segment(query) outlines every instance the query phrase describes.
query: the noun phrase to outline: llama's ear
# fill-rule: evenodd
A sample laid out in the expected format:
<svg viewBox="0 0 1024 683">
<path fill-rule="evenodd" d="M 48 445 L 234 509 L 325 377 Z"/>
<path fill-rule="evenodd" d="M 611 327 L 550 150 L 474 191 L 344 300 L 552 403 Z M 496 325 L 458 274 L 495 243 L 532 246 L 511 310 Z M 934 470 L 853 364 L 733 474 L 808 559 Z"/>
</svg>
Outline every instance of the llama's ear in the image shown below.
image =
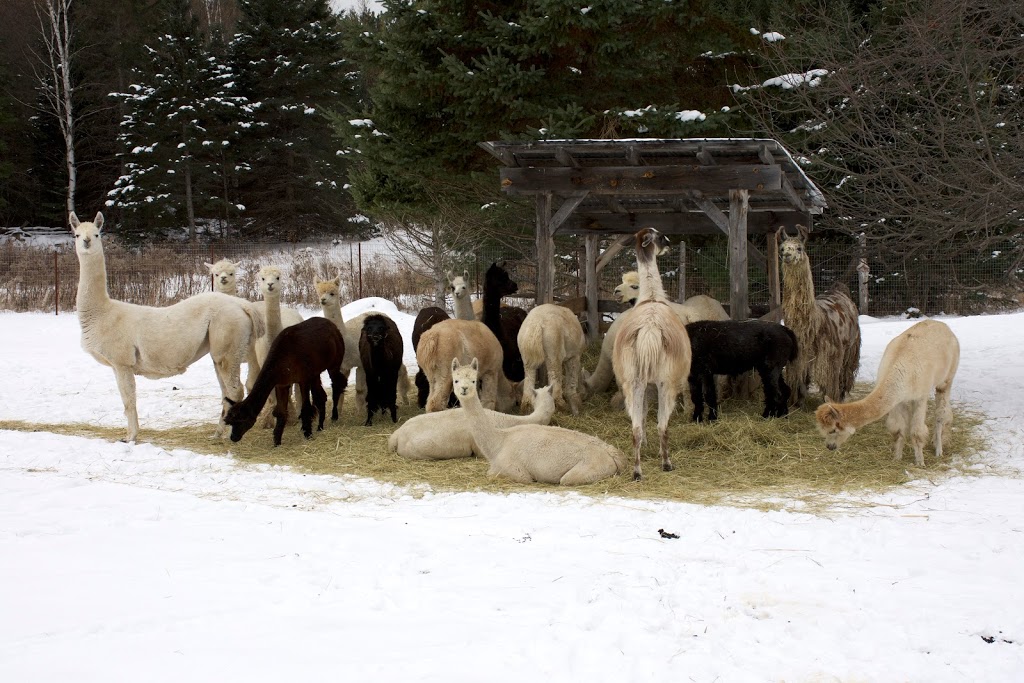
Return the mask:
<svg viewBox="0 0 1024 683">
<path fill-rule="evenodd" d="M 341 275 L 339 274 L 330 282 L 332 282 L 337 286 L 340 288 L 341 282 Z"/>
<path fill-rule="evenodd" d="M 461 367 L 460 363 L 457 357 L 453 359 L 451 365 L 451 370 L 453 373 Z"/>
<path fill-rule="evenodd" d="M 776 232 L 776 236 L 777 240 L 781 241 L 786 239 L 787 235 L 785 226 L 780 226 Z"/>
<path fill-rule="evenodd" d="M 97 230 L 102 230 L 104 222 L 104 218 L 101 212 L 98 212 L 95 217 L 93 222 Z"/>
<path fill-rule="evenodd" d="M 448 270 L 446 273 L 446 277 L 450 283 L 454 278 L 454 276 L 452 272 L 452 271 Z"/>
<path fill-rule="evenodd" d="M 80 221 L 74 211 L 69 213 L 69 223 L 71 227 L 72 232 L 79 227 Z"/>
<path fill-rule="evenodd" d="M 802 241 L 806 241 L 809 235 L 809 229 L 805 226 L 797 223 L 796 227 Z"/>
<path fill-rule="evenodd" d="M 471 362 L 470 366 L 473 371 L 478 371 L 479 367 L 479 363 L 477 358 L 475 357 L 474 357 Z"/>
<path fill-rule="evenodd" d="M 469 281 L 468 274 L 468 269 L 464 269 L 463 275 L 463 279 L 467 282 Z"/>
<path fill-rule="evenodd" d="M 212 274 L 214 266 L 214 264 L 208 262 L 204 262 L 205 267 L 207 267 L 208 271 Z"/>
<path fill-rule="evenodd" d="M 644 249 L 654 242 L 656 234 L 652 231 L 648 231 L 644 236 L 641 245 Z"/>
</svg>

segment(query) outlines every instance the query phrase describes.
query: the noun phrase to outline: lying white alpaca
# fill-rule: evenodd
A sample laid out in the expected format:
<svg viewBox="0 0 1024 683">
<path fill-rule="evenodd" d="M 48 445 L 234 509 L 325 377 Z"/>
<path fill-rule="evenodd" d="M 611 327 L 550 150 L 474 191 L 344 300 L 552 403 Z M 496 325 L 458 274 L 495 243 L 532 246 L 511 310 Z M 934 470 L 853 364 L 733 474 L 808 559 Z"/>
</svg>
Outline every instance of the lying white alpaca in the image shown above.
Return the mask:
<svg viewBox="0 0 1024 683">
<path fill-rule="evenodd" d="M 581 403 L 578 387 L 581 370 L 581 354 L 585 344 L 585 337 L 578 319 L 568 308 L 554 304 L 542 304 L 531 309 L 523 322 L 517 337 L 517 343 L 523 359 L 525 373 L 521 405 L 528 411 L 537 374 L 542 366 L 546 369 L 554 400 L 559 410 L 569 409 L 574 416 L 579 414 Z"/>
<path fill-rule="evenodd" d="M 213 264 L 207 262 L 204 264 L 212 277 L 215 291 L 234 296 L 238 296 L 237 287 L 237 273 L 240 263 L 236 263 L 225 258 Z M 254 339 L 247 353 L 246 363 L 248 367 L 245 384 L 246 392 L 251 391 L 260 368 L 260 362 L 256 349 L 256 340 Z M 257 308 L 256 310 L 263 316 L 262 312 Z"/>
<path fill-rule="evenodd" d="M 844 404 L 827 401 L 816 410 L 815 417 L 819 431 L 825 436 L 827 448 L 834 450 L 851 436 L 856 429 L 885 417 L 887 428 L 893 436 L 893 455 L 895 460 L 902 459 L 905 439 L 909 434 L 917 466 L 924 466 L 923 447 L 928 438 L 926 419 L 927 400 L 934 389 L 935 397 L 934 449 L 937 458 L 942 458 L 944 441 L 947 437 L 952 415 L 950 404 L 950 389 L 959 364 L 959 342 L 947 325 L 939 321 L 925 320 L 914 325 L 896 337 L 887 345 L 880 363 L 876 387 L 863 399 Z"/>
<path fill-rule="evenodd" d="M 411 460 L 446 459 L 479 455 L 479 449 L 475 447 L 470 429 L 462 407 L 418 415 L 408 420 L 389 437 L 388 450 Z M 550 386 L 535 390 L 532 397 L 534 407 L 533 412 L 527 415 L 515 415 L 484 409 L 486 417 L 494 427 L 503 428 L 527 424 L 548 425 L 555 410 L 555 405 Z"/>
<path fill-rule="evenodd" d="M 192 364 L 209 353 L 213 361 L 222 396 L 240 402 L 243 393 L 239 370 L 253 337 L 260 337 L 266 331 L 253 303 L 217 292 L 201 293 L 168 307 L 141 306 L 109 298 L 102 240 L 103 214 L 98 212 L 93 222 L 81 222 L 73 211 L 69 218 L 80 268 L 76 305 L 82 332 L 81 342 L 83 349 L 102 364 L 113 368 L 128 422 L 127 441 L 135 442 L 139 431 L 135 375 L 156 379 L 182 374 Z M 226 436 L 222 402 L 222 410 L 216 436 Z"/>
<path fill-rule="evenodd" d="M 592 483 L 615 475 L 624 471 L 627 465 L 625 457 L 620 450 L 591 435 L 557 427 L 531 424 L 499 429 L 492 424 L 480 402 L 477 390 L 477 359 L 463 367 L 455 357 L 451 366 L 454 392 L 464 410 L 463 417 L 468 425 L 477 448 L 490 464 L 488 475 L 505 477 L 520 483 L 536 482 L 566 485 L 580 485 Z"/>
<path fill-rule="evenodd" d="M 455 318 L 465 320 L 477 320 L 470 297 L 469 288 L 467 283 L 468 279 L 468 271 L 464 271 L 462 276 L 453 275 L 450 271 L 446 274 L 449 281 L 448 292 L 453 296 L 453 306 Z"/>
</svg>

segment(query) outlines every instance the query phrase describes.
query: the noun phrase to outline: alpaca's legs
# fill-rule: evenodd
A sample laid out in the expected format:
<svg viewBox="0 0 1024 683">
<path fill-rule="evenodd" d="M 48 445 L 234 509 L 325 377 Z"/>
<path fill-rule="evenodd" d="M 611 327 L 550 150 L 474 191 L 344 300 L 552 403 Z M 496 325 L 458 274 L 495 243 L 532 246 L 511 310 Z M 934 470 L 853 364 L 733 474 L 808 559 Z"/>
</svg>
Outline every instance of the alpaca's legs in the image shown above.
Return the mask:
<svg viewBox="0 0 1024 683">
<path fill-rule="evenodd" d="M 287 408 L 288 404 L 287 397 L 290 385 L 281 385 L 276 387 L 273 395 L 276 395 L 277 399 L 272 413 L 275 419 L 275 424 L 273 432 L 273 442 L 275 446 L 280 446 L 287 419 Z"/>
<path fill-rule="evenodd" d="M 312 423 L 315 409 L 309 395 L 314 391 L 311 383 L 307 386 L 303 386 L 302 391 L 303 399 L 300 411 L 300 418 L 302 431 L 305 438 L 308 439 L 312 438 Z M 326 399 L 324 394 L 324 400 Z"/>
<path fill-rule="evenodd" d="M 442 372 L 431 381 L 429 393 L 426 404 L 426 412 L 436 412 L 445 409 L 449 396 L 452 392 L 452 381 L 451 374 Z"/>
<path fill-rule="evenodd" d="M 633 440 L 634 460 L 634 466 L 633 477 L 636 482 L 642 479 L 641 465 L 641 450 L 644 438 L 644 426 L 647 410 L 646 402 L 647 388 L 646 383 L 626 381 L 623 390 L 626 410 L 631 419 Z"/>
<path fill-rule="evenodd" d="M 911 441 L 913 448 L 915 459 L 915 463 L 919 466 L 924 466 L 924 461 L 923 448 L 928 439 L 928 431 L 926 420 L 927 398 L 915 400 L 910 403 L 909 425 Z"/>
<path fill-rule="evenodd" d="M 545 363 L 545 367 L 547 371 L 547 378 L 548 382 L 552 388 L 552 392 L 557 408 L 562 411 L 568 410 L 568 406 L 565 398 L 564 374 L 563 359 L 559 353 L 550 355 Z"/>
<path fill-rule="evenodd" d="M 424 409 L 426 406 L 429 394 L 430 387 L 425 374 L 422 369 L 419 369 L 415 377 L 415 385 L 417 388 L 417 403 L 420 409 Z"/>
<path fill-rule="evenodd" d="M 315 408 L 318 414 L 318 420 L 317 431 L 322 431 L 324 424 L 326 413 L 326 394 L 318 375 L 312 382 L 310 388 L 312 396 L 312 404 Z"/>
<path fill-rule="evenodd" d="M 532 411 L 533 395 L 536 384 L 536 375 L 539 367 L 531 361 L 527 362 L 524 358 L 524 370 L 525 374 L 522 386 L 522 391 L 520 403 L 522 413 L 527 414 Z"/>
<path fill-rule="evenodd" d="M 757 367 L 757 371 L 761 379 L 764 396 L 764 409 L 762 414 L 762 418 L 781 417 L 787 413 L 785 406 L 781 401 L 781 393 L 779 382 L 781 379 L 781 372 L 777 369 L 772 369 L 766 366 Z"/>
<path fill-rule="evenodd" d="M 893 408 L 888 414 L 886 418 L 886 426 L 893 439 L 893 459 L 898 461 L 902 459 L 905 438 L 909 425 L 909 412 L 907 403 L 900 403 Z"/>
<path fill-rule="evenodd" d="M 575 355 L 564 362 L 564 370 L 565 394 L 567 395 L 570 411 L 574 416 L 578 416 L 581 409 L 581 399 L 579 395 L 579 379 L 581 372 L 581 360 L 579 355 Z"/>
<path fill-rule="evenodd" d="M 694 406 L 692 416 L 692 422 L 700 422 L 703 420 L 704 400 L 703 383 L 701 375 L 691 373 L 688 379 L 690 391 L 691 400 Z"/>
<path fill-rule="evenodd" d="M 702 373 L 701 381 L 704 388 L 704 396 L 708 406 L 708 421 L 715 421 L 719 418 L 717 389 L 713 373 L 708 372 Z M 662 401 L 659 398 L 659 409 Z M 659 387 L 659 395 L 660 397 L 661 387 Z M 676 394 L 673 392 L 673 401 Z"/>
<path fill-rule="evenodd" d="M 114 371 L 117 384 L 124 408 L 124 413 L 128 422 L 126 441 L 130 443 L 136 443 L 139 430 L 139 426 L 136 399 L 136 382 L 134 372 L 129 368 L 114 367 Z"/>
<path fill-rule="evenodd" d="M 247 372 L 245 384 L 245 394 L 247 395 L 251 391 L 260 370 L 260 364 L 255 349 L 255 345 L 250 345 L 247 355 Z"/>
<path fill-rule="evenodd" d="M 482 406 L 487 409 L 492 410 L 496 409 L 498 385 L 499 385 L 499 374 L 503 372 L 499 367 L 496 372 L 481 375 L 480 380 L 483 384 L 480 390 L 480 398 Z M 449 391 L 451 391 L 451 380 L 449 374 Z"/>
<path fill-rule="evenodd" d="M 662 381 L 658 386 L 658 426 L 660 442 L 660 450 L 663 471 L 670 471 L 674 469 L 669 456 L 668 439 L 668 427 L 670 418 L 673 413 L 678 392 L 673 384 L 667 381 Z M 712 375 L 710 385 L 714 391 L 714 380 Z"/>
<path fill-rule="evenodd" d="M 404 406 L 409 406 L 410 402 L 409 395 L 411 388 L 408 371 L 404 364 L 400 365 L 397 383 L 397 392 Z"/>
<path fill-rule="evenodd" d="M 364 369 L 360 366 L 356 366 L 356 400 L 357 412 L 361 412 L 366 409 L 367 384 Z"/>
<path fill-rule="evenodd" d="M 332 384 L 332 421 L 338 421 L 344 397 L 344 392 L 347 386 L 347 377 L 337 369 L 328 369 L 328 373 Z"/>
<path fill-rule="evenodd" d="M 950 402 L 950 387 L 947 385 L 945 389 L 936 388 L 935 395 L 935 405 L 934 446 L 937 459 L 941 459 L 943 455 L 943 449 L 948 436 L 951 422 L 953 417 Z"/>
<path fill-rule="evenodd" d="M 560 479 L 559 484 L 566 486 L 586 485 L 616 475 L 616 465 L 612 459 L 607 457 L 607 462 L 594 463 L 589 459 L 582 460 L 567 471 Z"/>
<path fill-rule="evenodd" d="M 225 353 L 215 355 L 211 354 L 215 369 L 215 373 L 221 388 L 221 396 L 229 398 L 236 402 L 241 401 L 244 395 L 244 389 L 240 378 L 241 370 L 241 360 L 245 353 L 245 348 L 230 349 Z M 222 410 L 214 437 L 225 438 L 230 434 L 230 429 L 224 424 L 223 419 L 226 409 L 222 400 Z"/>
<path fill-rule="evenodd" d="M 502 477 L 517 483 L 529 484 L 535 481 L 534 477 L 520 464 L 516 462 L 505 462 L 504 459 L 498 459 L 490 465 L 488 472 L 488 477 Z"/>
</svg>

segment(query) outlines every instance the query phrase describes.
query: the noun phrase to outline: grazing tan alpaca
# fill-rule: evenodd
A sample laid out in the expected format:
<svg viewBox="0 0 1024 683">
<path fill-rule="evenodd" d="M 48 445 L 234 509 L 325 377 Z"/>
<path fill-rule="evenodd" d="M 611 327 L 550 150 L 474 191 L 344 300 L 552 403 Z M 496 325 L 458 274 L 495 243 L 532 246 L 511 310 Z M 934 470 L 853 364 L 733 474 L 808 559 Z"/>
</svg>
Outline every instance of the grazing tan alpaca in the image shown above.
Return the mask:
<svg viewBox="0 0 1024 683">
<path fill-rule="evenodd" d="M 461 365 L 457 357 L 451 361 L 451 374 L 455 394 L 464 410 L 463 414 L 477 449 L 490 464 L 488 476 L 501 476 L 520 483 L 536 482 L 566 485 L 582 485 L 592 483 L 622 473 L 628 465 L 622 452 L 594 436 L 558 427 L 530 424 L 501 429 L 495 427 L 481 403 L 477 392 L 478 362 L 475 357 L 468 365 Z"/>
<path fill-rule="evenodd" d="M 894 460 L 902 459 L 905 439 L 909 435 L 917 466 L 924 466 L 923 446 L 929 436 L 926 421 L 927 402 L 933 390 L 935 394 L 934 446 L 936 457 L 941 459 L 952 416 L 950 404 L 950 389 L 958 367 L 960 350 L 957 338 L 945 323 L 926 319 L 914 325 L 896 337 L 886 346 L 879 368 L 876 385 L 869 395 L 859 401 L 843 404 L 828 401 L 817 409 L 815 416 L 819 431 L 825 436 L 827 448 L 834 450 L 848 439 L 858 428 L 885 417 L 888 430 L 893 436 Z"/>
<path fill-rule="evenodd" d="M 525 375 L 522 392 L 521 407 L 529 411 L 536 380 L 536 376 L 542 366 L 546 369 L 554 400 L 559 410 L 570 410 L 573 415 L 578 415 L 581 407 L 578 385 L 581 372 L 581 354 L 585 344 L 585 337 L 578 319 L 568 308 L 554 304 L 542 304 L 529 311 L 516 338 L 523 359 Z"/>
<path fill-rule="evenodd" d="M 111 299 L 108 294 L 105 261 L 102 240 L 103 214 L 98 212 L 93 222 L 82 222 L 73 211 L 69 218 L 80 268 L 76 305 L 82 332 L 81 340 L 82 348 L 100 363 L 113 368 L 128 424 L 126 441 L 135 442 L 139 432 L 135 375 L 156 379 L 182 374 L 192 364 L 209 353 L 213 361 L 221 391 L 220 396 L 239 401 L 244 393 L 240 379 L 240 368 L 252 339 L 265 333 L 263 322 L 254 305 L 244 300 L 217 292 L 202 293 L 167 307 L 142 306 Z M 228 431 L 223 421 L 224 401 L 216 436 L 226 436 Z"/>
<path fill-rule="evenodd" d="M 451 359 L 455 357 L 466 363 L 473 357 L 479 358 L 479 374 L 482 384 L 480 391 L 481 399 L 485 408 L 494 410 L 498 402 L 499 390 L 503 393 L 509 391 L 509 385 L 502 372 L 502 348 L 496 337 L 482 322 L 451 319 L 439 322 L 421 335 L 416 352 L 417 360 L 429 383 L 429 392 L 425 408 L 428 413 L 446 409 L 452 388 L 452 380 L 450 372 Z"/>
<path fill-rule="evenodd" d="M 668 249 L 668 240 L 655 229 L 646 228 L 635 234 L 635 245 L 640 283 L 639 295 L 632 314 L 622 325 L 614 339 L 613 368 L 616 380 L 624 395 L 626 409 L 632 424 L 634 453 L 634 480 L 641 480 L 640 454 L 644 438 L 647 409 L 647 389 L 650 384 L 656 386 L 658 391 L 658 427 L 663 471 L 673 470 L 668 451 L 668 423 L 675 406 L 677 395 L 686 386 L 691 362 L 691 351 L 685 326 L 668 304 L 656 263 L 656 256 Z"/>
<path fill-rule="evenodd" d="M 477 320 L 470 297 L 469 287 L 467 283 L 468 279 L 468 272 L 465 270 L 462 276 L 453 275 L 450 271 L 446 274 L 449 281 L 448 292 L 453 296 L 453 306 L 455 318 L 465 320 Z"/>
</svg>

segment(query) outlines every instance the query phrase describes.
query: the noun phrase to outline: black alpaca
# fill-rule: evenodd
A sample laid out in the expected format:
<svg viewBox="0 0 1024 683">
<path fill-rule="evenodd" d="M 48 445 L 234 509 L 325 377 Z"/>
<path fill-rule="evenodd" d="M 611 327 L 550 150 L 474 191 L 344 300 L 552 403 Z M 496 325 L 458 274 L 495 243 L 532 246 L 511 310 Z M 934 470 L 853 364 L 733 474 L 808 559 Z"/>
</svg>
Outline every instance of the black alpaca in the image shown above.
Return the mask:
<svg viewBox="0 0 1024 683">
<path fill-rule="evenodd" d="M 382 314 L 371 314 L 366 317 L 360 334 L 359 345 L 360 357 L 367 386 L 366 402 L 367 410 L 366 426 L 372 426 L 372 415 L 379 410 L 383 416 L 385 409 L 389 410 L 393 422 L 397 422 L 397 383 L 400 372 L 405 372 L 403 357 L 403 342 L 399 329 L 393 320 Z"/>
<path fill-rule="evenodd" d="M 292 384 L 299 384 L 302 398 L 300 417 L 304 436 L 308 439 L 312 437 L 312 420 L 314 411 L 319 413 L 317 432 L 323 429 L 326 410 L 326 395 L 320 380 L 321 372 L 328 371 L 332 384 L 332 420 L 338 420 L 338 399 L 347 386 L 347 378 L 340 370 L 345 351 L 344 340 L 336 324 L 321 317 L 314 317 L 295 325 L 284 328 L 273 341 L 251 391 L 245 399 L 237 403 L 225 398 L 230 405 L 223 422 L 231 427 L 231 440 L 237 443 L 251 429 L 272 391 L 276 393 L 277 403 L 274 410 L 276 422 L 273 434 L 274 446 L 280 446 L 288 411 L 289 391 Z"/>
<path fill-rule="evenodd" d="M 782 376 L 783 367 L 797 358 L 797 342 L 793 331 L 779 324 L 757 320 L 742 321 L 702 321 L 691 323 L 686 326 L 690 341 L 692 356 L 689 383 L 691 398 L 694 404 L 693 421 L 702 421 L 705 400 L 708 405 L 708 421 L 718 419 L 718 404 L 714 375 L 736 376 L 755 368 L 762 379 L 765 398 L 763 417 L 782 417 L 787 414 L 790 389 Z"/>
<path fill-rule="evenodd" d="M 483 293 L 483 321 L 501 343 L 503 354 L 503 373 L 510 382 L 522 382 L 525 378 L 525 369 L 517 341 L 518 333 L 527 314 L 522 308 L 510 306 L 501 307 L 501 297 L 517 293 L 518 285 L 511 278 L 503 266 L 493 262 L 486 272 Z"/>
<path fill-rule="evenodd" d="M 447 312 L 441 308 L 432 306 L 421 309 L 415 318 L 412 334 L 412 340 L 414 353 L 418 348 L 421 335 L 438 323 L 451 318 Z M 415 375 L 415 383 L 417 390 L 417 403 L 420 409 L 424 409 L 429 395 L 429 383 L 424 372 L 420 368 Z"/>
</svg>

